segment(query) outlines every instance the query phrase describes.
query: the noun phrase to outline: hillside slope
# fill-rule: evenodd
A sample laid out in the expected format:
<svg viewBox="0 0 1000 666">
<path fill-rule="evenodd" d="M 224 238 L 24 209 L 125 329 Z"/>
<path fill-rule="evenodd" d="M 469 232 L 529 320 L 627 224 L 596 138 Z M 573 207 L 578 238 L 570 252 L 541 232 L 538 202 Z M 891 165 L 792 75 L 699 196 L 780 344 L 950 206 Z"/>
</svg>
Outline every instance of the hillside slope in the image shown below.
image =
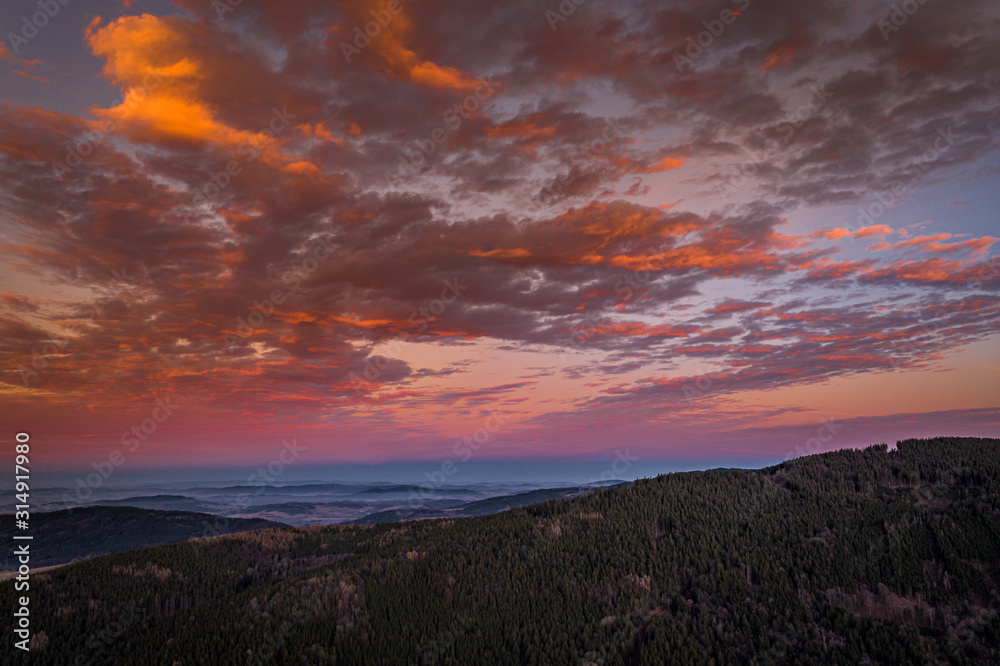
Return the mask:
<svg viewBox="0 0 1000 666">
<path fill-rule="evenodd" d="M 1000 440 L 944 438 L 903 442 L 891 453 L 883 446 L 811 456 L 764 469 L 671 474 L 562 501 L 553 501 L 483 517 L 344 527 L 275 529 L 107 556 L 31 577 L 34 647 L 31 663 L 192 664 L 724 664 L 775 663 L 996 664 L 1000 649 Z M 0 646 L 0 662 L 14 664 L 10 640 Z M 13 589 L 3 584 L 0 605 L 14 607 Z"/>
<path fill-rule="evenodd" d="M 283 527 L 281 523 L 257 519 L 218 518 L 213 515 L 183 511 L 164 511 L 130 507 L 92 506 L 45 513 L 40 512 L 31 515 L 31 567 L 41 567 L 62 564 L 81 559 L 156 545 L 168 544 L 212 534 L 216 535 L 278 527 Z M 26 534 L 15 529 L 13 515 L 0 515 L 0 541 L 13 544 L 13 534 Z M 0 571 L 11 571 L 17 569 L 9 548 L 0 564 Z"/>
<path fill-rule="evenodd" d="M 459 504 L 456 506 L 444 508 L 395 508 L 370 514 L 347 523 L 351 525 L 362 525 L 428 518 L 480 516 L 504 511 L 553 499 L 568 499 L 592 492 L 593 486 L 579 486 L 564 488 L 540 489 L 518 494 L 504 495 Z"/>
</svg>

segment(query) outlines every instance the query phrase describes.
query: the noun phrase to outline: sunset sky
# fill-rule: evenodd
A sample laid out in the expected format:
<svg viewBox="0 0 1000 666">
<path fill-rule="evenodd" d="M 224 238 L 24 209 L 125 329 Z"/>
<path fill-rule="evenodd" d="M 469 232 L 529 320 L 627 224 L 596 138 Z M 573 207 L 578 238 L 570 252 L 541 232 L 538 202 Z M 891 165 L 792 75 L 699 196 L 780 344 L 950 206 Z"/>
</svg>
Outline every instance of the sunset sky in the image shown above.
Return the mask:
<svg viewBox="0 0 1000 666">
<path fill-rule="evenodd" d="M 620 448 L 643 460 L 748 464 L 800 455 L 820 432 L 824 450 L 920 435 L 1000 435 L 1000 232 L 1000 4 L 984 0 L 929 0 L 907 15 L 890 2 L 686 1 L 429 0 L 168 2 L 51 0 L 52 16 L 37 17 L 38 3 L 18 0 L 0 11 L 0 417 L 5 439 L 28 430 L 40 465 L 81 470 L 121 449 L 133 469 L 225 465 L 271 459 L 291 437 L 308 448 L 300 464 L 465 460 L 455 442 L 478 437 L 473 459 L 612 459 Z"/>
</svg>

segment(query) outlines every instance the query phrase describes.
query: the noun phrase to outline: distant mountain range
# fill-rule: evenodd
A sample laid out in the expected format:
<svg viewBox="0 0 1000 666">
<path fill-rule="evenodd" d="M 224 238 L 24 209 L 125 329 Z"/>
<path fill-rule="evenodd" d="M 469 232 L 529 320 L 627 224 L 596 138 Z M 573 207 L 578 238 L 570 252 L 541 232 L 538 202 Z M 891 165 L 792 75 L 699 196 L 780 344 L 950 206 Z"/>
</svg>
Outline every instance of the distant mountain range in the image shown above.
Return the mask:
<svg viewBox="0 0 1000 666">
<path fill-rule="evenodd" d="M 185 511 L 203 513 L 220 513 L 225 509 L 225 505 L 213 503 L 182 495 L 166 495 L 136 496 L 114 500 L 103 500 L 96 502 L 91 506 L 124 506 L 165 511 Z"/>
<path fill-rule="evenodd" d="M 553 499 L 569 499 L 593 491 L 591 486 L 545 489 L 468 501 L 457 499 L 429 499 L 414 507 L 400 506 L 374 511 L 372 502 L 349 500 L 333 502 L 287 502 L 261 505 L 246 509 L 238 515 L 230 515 L 227 503 L 215 503 L 182 495 L 162 494 L 103 500 L 92 506 L 49 512 L 39 512 L 32 515 L 31 530 L 36 555 L 31 560 L 33 567 L 54 566 L 102 555 L 151 546 L 179 542 L 208 535 L 212 536 L 294 525 L 337 525 L 345 512 L 364 515 L 347 523 L 360 525 L 443 517 L 479 516 Z M 373 494 L 378 495 L 408 493 L 417 486 L 395 485 L 366 489 L 359 492 L 349 487 L 353 495 Z M 6 526 L 0 537 L 10 544 L 14 531 L 13 515 L 0 515 L 0 525 Z M 0 572 L 15 570 L 18 563 L 8 554 L 0 556 Z M 456 488 L 445 494 L 483 495 L 479 490 Z M 289 487 L 294 491 L 303 487 Z"/>
<path fill-rule="evenodd" d="M 162 488 L 104 489 L 104 496 L 91 498 L 78 506 L 132 507 L 161 511 L 185 511 L 237 518 L 269 520 L 290 525 L 368 524 L 379 522 L 436 517 L 480 515 L 550 498 L 571 497 L 598 487 L 618 484 L 624 481 L 609 481 L 569 487 L 542 487 L 520 483 L 491 483 L 435 486 L 404 483 L 390 484 L 307 483 L 300 485 L 267 486 L 257 485 L 233 485 L 179 488 L 164 493 Z M 36 511 L 55 511 L 67 508 L 66 498 L 70 496 L 66 489 L 48 488 L 36 492 L 40 506 Z"/>
</svg>

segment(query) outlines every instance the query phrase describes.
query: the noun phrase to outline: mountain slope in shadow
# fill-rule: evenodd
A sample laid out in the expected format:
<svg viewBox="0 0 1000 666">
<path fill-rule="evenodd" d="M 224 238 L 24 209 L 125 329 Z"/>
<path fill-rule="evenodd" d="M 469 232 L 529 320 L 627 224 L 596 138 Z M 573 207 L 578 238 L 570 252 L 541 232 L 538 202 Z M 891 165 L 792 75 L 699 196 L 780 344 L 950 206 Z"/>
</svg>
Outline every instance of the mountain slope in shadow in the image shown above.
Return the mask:
<svg viewBox="0 0 1000 666">
<path fill-rule="evenodd" d="M 92 506 L 31 515 L 29 531 L 16 530 L 13 514 L 0 516 L 0 538 L 6 543 L 19 543 L 12 540 L 14 535 L 30 535 L 31 568 L 59 565 L 97 556 L 152 546 L 174 543 L 207 535 L 220 535 L 279 527 L 284 527 L 283 523 L 258 519 L 243 519 L 227 518 L 221 521 L 215 515 L 182 511 L 163 511 L 121 506 Z M 17 570 L 17 563 L 8 550 L 7 556 L 0 561 L 0 572 Z"/>
</svg>

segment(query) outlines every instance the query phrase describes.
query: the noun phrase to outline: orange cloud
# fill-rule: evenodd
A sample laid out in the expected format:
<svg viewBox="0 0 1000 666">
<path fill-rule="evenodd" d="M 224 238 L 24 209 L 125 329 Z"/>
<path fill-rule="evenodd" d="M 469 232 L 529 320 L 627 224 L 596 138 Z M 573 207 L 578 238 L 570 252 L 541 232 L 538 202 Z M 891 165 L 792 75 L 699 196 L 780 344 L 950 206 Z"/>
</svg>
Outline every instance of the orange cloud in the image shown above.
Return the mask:
<svg viewBox="0 0 1000 666">
<path fill-rule="evenodd" d="M 529 250 L 522 248 L 514 248 L 510 249 L 496 249 L 489 251 L 481 251 L 473 250 L 469 252 L 470 256 L 485 258 L 516 259 L 525 259 L 529 258 L 533 255 Z"/>
<path fill-rule="evenodd" d="M 699 333 L 699 329 L 692 327 L 676 327 L 669 325 L 658 325 L 652 326 L 641 322 L 629 321 L 622 321 L 583 329 L 579 332 L 579 336 L 588 339 L 596 335 L 604 335 L 638 337 L 686 337 Z"/>
<path fill-rule="evenodd" d="M 938 235 L 917 237 L 891 244 L 882 242 L 870 246 L 866 249 L 870 251 L 887 250 L 916 246 L 926 244 L 951 238 L 951 234 L 947 233 L 937 234 Z"/>
<path fill-rule="evenodd" d="M 831 240 L 838 240 L 846 237 L 863 238 L 882 235 L 890 235 L 894 230 L 886 225 L 874 225 L 865 227 L 852 231 L 841 228 L 836 228 L 832 230 L 824 231 L 818 233 L 817 237 L 824 238 Z"/>
<path fill-rule="evenodd" d="M 354 49 L 353 33 L 349 36 L 346 31 L 353 31 L 358 25 L 364 30 L 366 25 L 373 22 L 381 27 L 377 33 L 373 30 L 374 37 L 370 37 L 370 45 L 366 47 L 377 59 L 382 70 L 394 79 L 441 90 L 471 91 L 479 85 L 476 80 L 455 67 L 440 65 L 422 58 L 408 47 L 414 32 L 413 25 L 404 8 L 398 13 L 390 12 L 386 0 L 365 0 L 356 4 L 350 2 L 346 8 L 354 22 L 349 25 L 335 25 L 335 29 L 346 29 L 341 48 Z M 373 21 L 373 16 L 389 16 L 388 22 Z"/>
<path fill-rule="evenodd" d="M 940 282 L 961 283 L 976 279 L 976 269 L 958 261 L 947 261 L 935 258 L 921 261 L 903 261 L 897 262 L 884 269 L 869 270 L 862 276 L 867 279 L 892 278 L 900 280 L 924 283 Z"/>
<path fill-rule="evenodd" d="M 787 67 L 796 52 L 795 48 L 790 45 L 785 45 L 769 53 L 764 62 L 757 68 L 760 70 L 766 70 L 776 66 L 783 67 Z"/>
<path fill-rule="evenodd" d="M 779 252 L 804 245 L 796 238 L 770 232 L 750 238 L 725 225 L 716 225 L 695 215 L 666 215 L 660 211 L 618 201 L 608 203 L 592 203 L 581 209 L 573 209 L 550 221 L 526 227 L 518 233 L 505 233 L 491 239 L 489 249 L 463 246 L 469 242 L 456 235 L 451 241 L 457 249 L 469 255 L 522 263 L 536 263 L 542 265 L 605 265 L 636 271 L 659 271 L 707 269 L 729 274 L 747 270 L 778 270 L 789 263 Z M 701 236 L 683 245 L 677 245 L 677 240 L 699 231 Z"/>
<path fill-rule="evenodd" d="M 25 71 L 19 70 L 14 70 L 14 73 L 19 76 L 33 80 L 45 83 L 49 83 L 50 81 L 49 77 L 39 76 L 34 76 Z"/>
<path fill-rule="evenodd" d="M 98 27 L 100 19 L 95 19 L 86 31 L 86 40 L 94 54 L 105 59 L 103 74 L 112 82 L 122 87 L 124 95 L 123 103 L 108 109 L 92 109 L 94 115 L 114 122 L 115 131 L 148 142 L 191 145 L 214 144 L 235 147 L 245 142 L 257 147 L 268 143 L 272 137 L 263 131 L 245 131 L 220 121 L 214 108 L 199 97 L 199 87 L 206 75 L 206 65 L 191 48 L 192 32 L 201 29 L 173 17 L 160 17 L 144 15 L 122 17 L 103 27 Z"/>
<path fill-rule="evenodd" d="M 988 248 L 999 239 L 988 236 L 951 243 L 943 243 L 939 242 L 953 237 L 949 232 L 933 235 L 916 237 L 892 244 L 878 243 L 868 247 L 869 251 L 890 250 L 913 247 L 930 252 L 953 252 L 969 250 L 977 254 L 985 253 Z"/>
<path fill-rule="evenodd" d="M 744 312 L 761 308 L 770 305 L 770 303 L 764 302 L 749 302 L 737 301 L 735 302 L 728 302 L 712 308 L 706 312 L 713 314 L 727 314 L 735 312 Z"/>
<path fill-rule="evenodd" d="M 287 164 L 282 167 L 283 171 L 296 175 L 322 178 L 322 172 L 317 166 L 310 162 L 300 161 Z"/>
<path fill-rule="evenodd" d="M 861 260 L 838 262 L 828 259 L 819 261 L 817 266 L 808 271 L 807 275 L 812 278 L 823 279 L 838 279 L 851 276 L 871 267 L 875 262 L 875 260 Z"/>
<path fill-rule="evenodd" d="M 510 138 L 515 139 L 527 150 L 532 151 L 546 139 L 552 137 L 556 131 L 556 127 L 549 125 L 544 125 L 530 118 L 526 120 L 512 120 L 490 128 L 487 133 L 488 138 Z"/>
<path fill-rule="evenodd" d="M 681 157 L 665 156 L 653 165 L 643 170 L 643 173 L 655 173 L 667 171 L 679 168 L 686 162 L 687 157 Z"/>
<path fill-rule="evenodd" d="M 983 269 L 982 264 L 974 264 L 968 261 L 950 261 L 939 258 L 931 258 L 917 261 L 901 260 L 878 268 L 876 260 L 870 259 L 840 262 L 825 259 L 819 262 L 817 266 L 808 272 L 809 277 L 819 279 L 840 279 L 852 277 L 867 281 L 892 280 L 927 284 L 932 283 L 943 283 L 960 284 L 977 281 L 993 275 Z M 974 239 L 966 243 L 977 242 L 982 239 Z"/>
</svg>

